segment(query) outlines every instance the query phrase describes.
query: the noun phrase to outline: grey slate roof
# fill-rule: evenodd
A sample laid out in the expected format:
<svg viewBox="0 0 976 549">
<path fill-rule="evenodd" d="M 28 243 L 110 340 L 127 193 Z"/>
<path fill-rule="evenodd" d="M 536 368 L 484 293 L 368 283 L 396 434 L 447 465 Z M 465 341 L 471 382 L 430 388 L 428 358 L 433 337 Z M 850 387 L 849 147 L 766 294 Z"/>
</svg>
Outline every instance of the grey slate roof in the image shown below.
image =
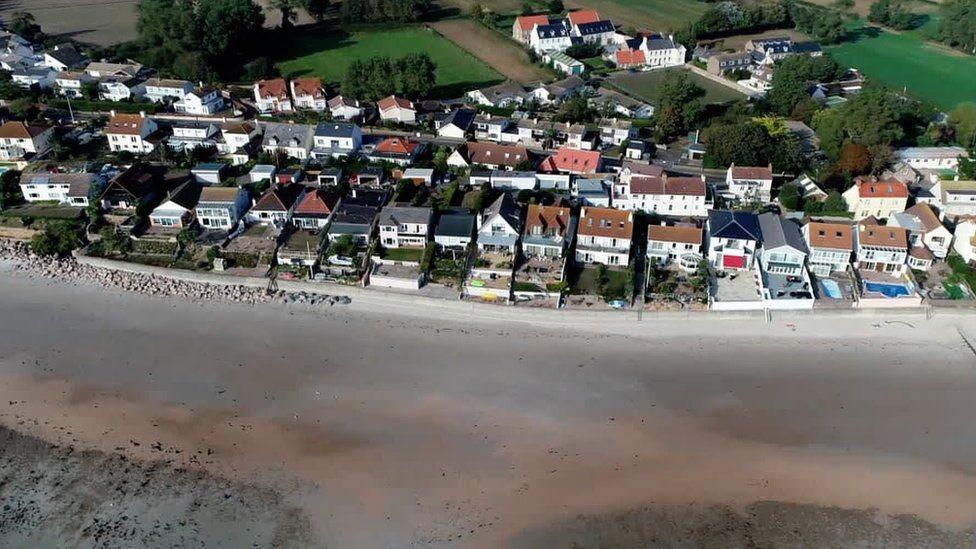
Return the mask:
<svg viewBox="0 0 976 549">
<path fill-rule="evenodd" d="M 497 214 L 501 217 L 514 229 L 516 233 L 521 233 L 521 217 L 518 204 L 512 196 L 508 193 L 502 193 L 484 212 L 483 218 L 486 222 Z"/>
<path fill-rule="evenodd" d="M 564 37 L 569 35 L 569 30 L 561 23 L 553 23 L 555 24 L 543 25 L 537 25 L 536 28 L 539 36 L 543 38 L 549 38 Z"/>
<path fill-rule="evenodd" d="M 474 121 L 476 115 L 476 111 L 469 109 L 456 109 L 449 114 L 442 122 L 442 127 L 451 124 L 465 131 L 468 130 Z"/>
<path fill-rule="evenodd" d="M 302 124 L 275 123 L 269 122 L 260 123 L 263 130 L 262 142 L 262 146 L 299 147 L 307 149 L 311 148 L 313 140 L 313 126 Z M 275 139 L 278 141 L 275 145 Z"/>
<path fill-rule="evenodd" d="M 612 22 L 608 20 L 601 20 L 577 25 L 579 32 L 582 36 L 612 32 L 615 30 Z"/>
<path fill-rule="evenodd" d="M 475 224 L 475 217 L 469 214 L 451 213 L 441 215 L 435 233 L 438 236 L 444 236 L 465 237 L 471 235 Z"/>
<path fill-rule="evenodd" d="M 710 210 L 708 214 L 708 224 L 711 237 L 744 240 L 751 240 L 761 243 L 763 235 L 760 228 L 757 215 L 751 212 L 719 210 Z"/>
<path fill-rule="evenodd" d="M 380 213 L 379 225 L 398 225 L 407 223 L 418 224 L 428 224 L 432 212 L 430 208 L 422 207 L 394 206 L 387 206 Z"/>
<path fill-rule="evenodd" d="M 314 132 L 314 136 L 321 137 L 331 137 L 352 138 L 356 128 L 355 124 L 336 122 L 321 122 L 316 125 Z"/>
<path fill-rule="evenodd" d="M 806 244 L 799 227 L 795 222 L 788 220 L 773 212 L 766 212 L 758 215 L 758 220 L 764 248 L 771 249 L 786 246 L 805 253 L 808 251 Z"/>
</svg>

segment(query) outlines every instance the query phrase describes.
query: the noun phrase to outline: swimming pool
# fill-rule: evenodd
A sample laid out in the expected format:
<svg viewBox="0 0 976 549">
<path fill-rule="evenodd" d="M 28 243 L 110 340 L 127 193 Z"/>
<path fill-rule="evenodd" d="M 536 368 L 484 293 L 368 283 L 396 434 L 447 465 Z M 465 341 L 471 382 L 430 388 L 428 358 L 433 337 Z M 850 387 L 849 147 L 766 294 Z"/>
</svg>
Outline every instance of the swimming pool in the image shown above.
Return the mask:
<svg viewBox="0 0 976 549">
<path fill-rule="evenodd" d="M 843 296 L 840 288 L 837 282 L 833 280 L 821 280 L 820 282 L 825 294 L 829 297 L 833 299 L 841 299 Z"/>
<path fill-rule="evenodd" d="M 869 282 L 865 281 L 864 284 L 865 290 L 874 293 L 879 293 L 886 296 L 886 297 L 893 298 L 910 295 L 911 289 L 905 285 L 901 284 L 896 284 L 876 282 Z"/>
</svg>

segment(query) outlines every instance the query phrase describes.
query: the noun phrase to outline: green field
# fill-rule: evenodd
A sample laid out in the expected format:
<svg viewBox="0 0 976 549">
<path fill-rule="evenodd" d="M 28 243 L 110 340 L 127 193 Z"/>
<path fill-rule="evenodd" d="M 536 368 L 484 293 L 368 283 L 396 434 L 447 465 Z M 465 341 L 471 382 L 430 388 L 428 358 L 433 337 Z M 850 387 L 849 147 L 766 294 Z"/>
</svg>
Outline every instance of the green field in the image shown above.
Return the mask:
<svg viewBox="0 0 976 549">
<path fill-rule="evenodd" d="M 318 76 L 327 82 L 340 82 L 352 60 L 382 55 L 394 58 L 415 52 L 427 52 L 437 65 L 437 86 L 433 94 L 436 98 L 457 96 L 467 90 L 493 84 L 505 80 L 501 75 L 451 42 L 432 31 L 420 26 L 405 27 L 348 33 L 321 30 L 296 34 L 283 48 L 277 64 L 283 75 L 293 76 L 310 75 Z"/>
<path fill-rule="evenodd" d="M 976 58 L 939 47 L 925 42 L 913 33 L 897 34 L 866 25 L 852 31 L 852 39 L 836 46 L 827 47 L 827 51 L 842 65 L 858 68 L 868 77 L 897 89 L 906 89 L 909 94 L 932 103 L 944 109 L 951 109 L 959 103 L 976 99 Z"/>
<path fill-rule="evenodd" d="M 622 90 L 633 96 L 652 104 L 656 103 L 660 87 L 668 71 L 685 69 L 666 69 L 640 73 L 625 73 L 614 77 L 611 82 Z M 733 100 L 744 99 L 745 95 L 723 85 L 698 75 L 689 71 L 688 73 L 692 80 L 706 91 L 705 99 L 706 103 L 722 103 Z"/>
<path fill-rule="evenodd" d="M 598 10 L 602 16 L 612 19 L 615 23 L 625 29 L 631 27 L 662 32 L 672 32 L 696 20 L 709 8 L 711 4 L 695 0 L 574 0 L 566 2 L 567 7 L 573 9 L 588 8 Z"/>
</svg>

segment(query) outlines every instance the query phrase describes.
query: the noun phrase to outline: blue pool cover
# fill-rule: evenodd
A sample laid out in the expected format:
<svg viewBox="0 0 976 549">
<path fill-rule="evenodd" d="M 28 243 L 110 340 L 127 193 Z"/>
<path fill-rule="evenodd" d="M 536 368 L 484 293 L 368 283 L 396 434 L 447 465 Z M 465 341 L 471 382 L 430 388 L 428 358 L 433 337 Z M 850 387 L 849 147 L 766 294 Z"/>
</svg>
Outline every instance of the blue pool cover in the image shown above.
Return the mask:
<svg viewBox="0 0 976 549">
<path fill-rule="evenodd" d="M 820 282 L 825 294 L 829 297 L 835 299 L 842 299 L 842 294 L 840 288 L 837 282 L 833 280 L 824 280 Z"/>
</svg>

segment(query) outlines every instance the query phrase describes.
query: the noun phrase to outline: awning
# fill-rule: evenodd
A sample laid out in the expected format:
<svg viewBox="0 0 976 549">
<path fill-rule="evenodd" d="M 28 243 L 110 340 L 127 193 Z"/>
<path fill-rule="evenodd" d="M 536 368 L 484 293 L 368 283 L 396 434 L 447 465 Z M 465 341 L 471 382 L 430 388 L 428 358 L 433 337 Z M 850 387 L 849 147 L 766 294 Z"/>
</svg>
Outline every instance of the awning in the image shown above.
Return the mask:
<svg viewBox="0 0 976 549">
<path fill-rule="evenodd" d="M 745 264 L 745 257 L 736 255 L 723 255 L 723 267 L 726 268 L 736 269 L 740 269 L 744 268 Z"/>
</svg>

